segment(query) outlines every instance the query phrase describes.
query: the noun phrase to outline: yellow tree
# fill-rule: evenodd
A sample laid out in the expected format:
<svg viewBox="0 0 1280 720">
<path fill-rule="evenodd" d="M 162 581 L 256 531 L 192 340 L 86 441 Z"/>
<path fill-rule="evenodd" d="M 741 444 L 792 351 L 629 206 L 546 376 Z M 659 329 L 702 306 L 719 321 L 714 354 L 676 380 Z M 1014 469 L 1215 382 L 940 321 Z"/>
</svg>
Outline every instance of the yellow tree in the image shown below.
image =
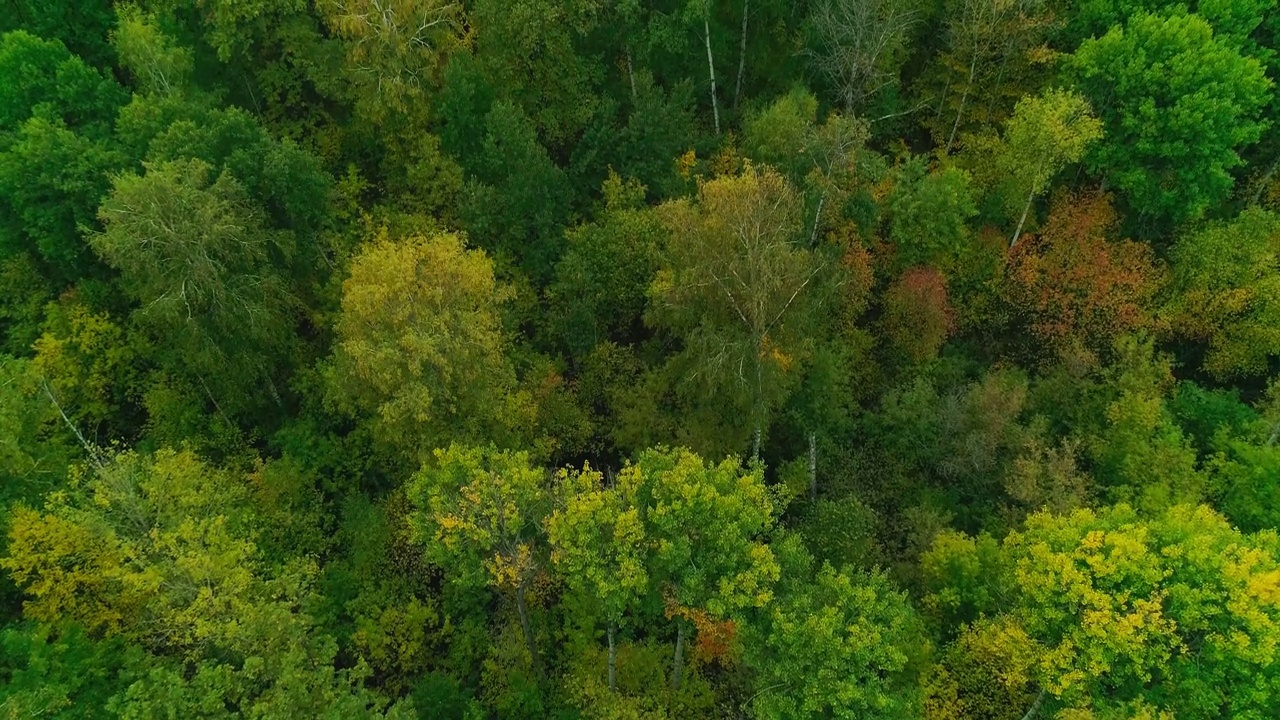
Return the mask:
<svg viewBox="0 0 1280 720">
<path fill-rule="evenodd" d="M 466 587 L 487 586 L 509 594 L 513 598 L 531 662 L 536 671 L 540 666 L 526 595 L 540 568 L 544 542 L 542 524 L 547 512 L 546 473 L 532 466 L 526 453 L 484 448 L 454 446 L 435 452 L 435 461 L 424 466 L 411 481 L 407 492 L 416 509 L 410 520 L 415 539 L 423 545 L 428 560 L 442 569 L 450 581 Z"/>
<path fill-rule="evenodd" d="M 369 117 L 382 121 L 394 114 L 404 114 L 426 106 L 422 99 L 440 82 L 440 74 L 450 52 L 465 43 L 463 31 L 464 21 L 461 3 L 444 0 L 322 0 L 316 4 L 329 28 L 347 43 L 348 70 L 360 94 L 359 100 Z"/>
<path fill-rule="evenodd" d="M 681 199 L 659 209 L 669 234 L 660 252 L 660 269 L 651 287 L 650 322 L 683 338 L 686 351 L 676 362 L 688 363 L 693 369 L 689 376 L 702 384 L 708 397 L 725 394 L 745 400 L 749 414 L 753 457 L 758 455 L 769 409 L 785 399 L 787 382 L 799 373 L 787 374 L 806 342 L 802 327 L 809 301 L 808 290 L 823 267 L 818 256 L 804 244 L 800 197 L 781 175 L 772 169 L 748 167 L 741 175 L 714 179 L 700 185 L 696 204 Z"/>
<path fill-rule="evenodd" d="M 503 295 L 494 278 L 491 261 L 482 251 L 466 249 L 458 236 L 450 234 L 393 240 L 383 234 L 353 258 L 350 276 L 345 282 L 333 356 L 326 370 L 328 400 L 341 411 L 370 421 L 377 436 L 410 458 L 416 458 L 454 437 L 487 436 L 501 414 L 501 406 L 515 378 L 504 358 L 498 306 Z"/>
</svg>

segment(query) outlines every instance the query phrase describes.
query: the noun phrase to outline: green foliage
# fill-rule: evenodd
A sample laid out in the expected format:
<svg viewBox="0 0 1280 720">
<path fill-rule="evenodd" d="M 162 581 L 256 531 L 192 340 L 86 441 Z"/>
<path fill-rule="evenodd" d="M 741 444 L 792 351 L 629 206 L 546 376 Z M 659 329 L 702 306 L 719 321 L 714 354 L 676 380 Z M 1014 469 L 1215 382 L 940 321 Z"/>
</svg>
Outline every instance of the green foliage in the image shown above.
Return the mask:
<svg viewBox="0 0 1280 720">
<path fill-rule="evenodd" d="M 292 346 L 292 300 L 284 277 L 290 249 L 266 226 L 262 213 L 251 202 L 243 186 L 227 171 L 214 175 L 208 164 L 194 159 L 149 164 L 145 175 L 119 175 L 99 213 L 105 229 L 89 239 L 96 252 L 121 273 L 122 290 L 140 306 L 132 316 L 153 341 L 168 351 L 161 357 L 167 370 L 202 384 L 212 404 L 232 412 L 255 403 L 253 388 L 271 384 L 274 368 Z"/>
<path fill-rule="evenodd" d="M 98 642 L 88 638 L 82 629 L 73 626 L 57 629 L 33 625 L 11 626 L 0 633 L 0 704 L 8 717 L 92 718 L 113 718 L 117 716 L 109 710 L 109 702 L 114 695 L 125 690 L 138 676 L 146 672 L 149 663 L 139 648 L 128 644 L 118 637 Z"/>
<path fill-rule="evenodd" d="M 1233 220 L 1211 224 L 1180 239 L 1171 252 L 1172 281 L 1166 309 L 1173 330 L 1181 336 L 1206 346 L 1203 363 L 1206 371 L 1220 379 L 1259 374 L 1268 369 L 1268 359 L 1280 353 L 1280 229 L 1276 216 L 1268 212 L 1249 209 Z"/>
<path fill-rule="evenodd" d="M 1270 0 L 813 0 L 472 0 L 83 0 L 6 0 L 0 10 L 0 716 L 79 718 L 575 718 L 603 720 L 832 717 L 949 720 L 1277 718 L 1280 485 L 1280 179 L 1272 141 L 1280 17 Z"/>
<path fill-rule="evenodd" d="M 943 269 L 949 269 L 965 256 L 970 246 L 970 233 L 965 223 L 977 214 L 968 173 L 954 166 L 930 172 L 922 158 L 912 158 L 897 168 L 893 174 L 893 190 L 886 204 L 890 218 L 889 238 L 895 245 L 900 265 L 904 267 L 927 264 Z"/>
<path fill-rule="evenodd" d="M 801 242 L 800 203 L 794 189 L 774 170 L 749 168 L 740 176 L 713 179 L 700 185 L 697 206 L 682 199 L 661 207 L 660 214 L 669 237 L 660 250 L 660 268 L 650 289 L 651 303 L 647 321 L 682 338 L 685 351 L 675 358 L 686 378 L 680 390 L 704 408 L 711 404 L 751 423 L 745 427 L 728 429 L 729 437 L 742 438 L 743 431 L 752 432 L 757 450 L 770 411 L 786 398 L 799 374 L 792 369 L 801 361 L 806 348 L 804 333 L 813 294 L 811 287 L 822 268 L 823 259 Z"/>
<path fill-rule="evenodd" d="M 624 342 L 634 337 L 646 307 L 647 291 L 657 269 L 657 254 L 662 238 L 662 228 L 653 212 L 641 207 L 645 188 L 611 173 L 605 184 L 606 208 L 596 222 L 576 227 L 566 233 L 567 250 L 556 266 L 555 279 L 547 290 L 552 335 L 563 344 L 574 358 L 582 358 L 601 342 L 611 340 Z"/>
<path fill-rule="evenodd" d="M 1030 517 L 1025 531 L 1013 533 L 1001 544 L 998 561 L 1005 569 L 1002 595 L 1008 599 L 1004 616 L 1019 632 L 1005 634 L 1012 642 L 992 649 L 1007 658 L 1023 653 L 1025 672 L 1048 695 L 1047 705 L 1065 709 L 1118 709 L 1132 702 L 1147 702 L 1181 716 L 1210 717 L 1226 712 L 1234 717 L 1266 717 L 1274 712 L 1274 662 L 1271 638 L 1277 630 L 1277 617 L 1271 588 L 1276 576 L 1275 535 L 1243 536 L 1209 508 L 1178 506 L 1146 519 L 1124 505 L 1098 512 L 1083 510 L 1062 517 L 1045 514 Z M 944 556 L 949 553 L 940 545 L 934 552 Z"/>
<path fill-rule="evenodd" d="M 824 564 L 816 573 L 806 565 L 786 569 L 794 585 L 766 610 L 759 629 L 752 627 L 746 641 L 753 649 L 747 659 L 763 689 L 752 698 L 750 708 L 756 717 L 901 718 L 917 712 L 909 652 L 920 644 L 919 628 L 905 595 L 895 590 L 883 574 L 849 575 Z"/>
<path fill-rule="evenodd" d="M 545 281 L 562 251 L 562 232 L 569 219 L 570 186 L 564 172 L 552 162 L 528 118 L 517 106 L 499 100 L 484 118 L 482 141 L 474 158 L 464 158 L 462 163 L 469 176 L 460 201 L 459 213 L 464 225 L 478 244 L 504 263 L 512 264 Z"/>
<path fill-rule="evenodd" d="M 1271 85 L 1258 61 L 1242 55 L 1228 39 L 1217 37 L 1208 22 L 1196 15 L 1177 14 L 1166 16 L 1138 13 L 1100 37 L 1083 42 L 1069 66 L 1077 86 L 1097 109 L 1104 128 L 1104 139 L 1089 155 L 1088 162 L 1102 177 L 1122 191 L 1137 214 L 1168 224 L 1197 219 L 1228 194 L 1232 186 L 1230 171 L 1241 163 L 1237 150 L 1257 140 L 1266 125 L 1258 119 Z"/>
<path fill-rule="evenodd" d="M 731 458 L 715 465 L 686 450 L 656 450 L 643 451 L 635 463 L 623 469 L 619 485 L 639 484 L 635 491 L 645 507 L 643 521 L 653 555 L 648 559 L 651 581 L 662 590 L 666 598 L 679 609 L 703 609 L 718 617 L 725 617 L 736 611 L 766 604 L 772 598 L 771 585 L 778 577 L 778 565 L 762 537 L 773 526 L 778 509 L 775 500 L 764 483 L 759 465 L 745 471 L 737 461 Z"/>
</svg>

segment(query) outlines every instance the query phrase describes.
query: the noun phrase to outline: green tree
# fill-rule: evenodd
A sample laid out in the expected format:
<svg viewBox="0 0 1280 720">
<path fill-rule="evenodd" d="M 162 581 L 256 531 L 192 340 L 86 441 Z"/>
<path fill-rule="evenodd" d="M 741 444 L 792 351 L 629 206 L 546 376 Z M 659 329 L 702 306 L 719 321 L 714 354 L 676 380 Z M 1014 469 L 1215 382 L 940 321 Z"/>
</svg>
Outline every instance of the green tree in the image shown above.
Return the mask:
<svg viewBox="0 0 1280 720">
<path fill-rule="evenodd" d="M 1042 45 L 1052 21 L 1048 3 L 1043 0 L 951 0 L 940 7 L 945 47 L 922 78 L 927 98 L 936 109 L 933 119 L 924 121 L 937 142 L 949 152 L 962 133 L 1005 118 L 1019 98 L 1034 93 L 1045 74 L 1045 67 L 1052 56 Z"/>
<path fill-rule="evenodd" d="M 1232 220 L 1215 222 L 1180 238 L 1170 252 L 1172 278 L 1164 311 L 1174 334 L 1206 347 L 1202 367 L 1216 378 L 1227 379 L 1259 375 L 1267 370 L 1269 359 L 1280 353 L 1280 219 L 1265 210 L 1249 209 Z"/>
<path fill-rule="evenodd" d="M 856 575 L 839 572 L 826 563 L 817 571 L 793 537 L 783 541 L 778 551 L 781 556 L 796 555 L 793 566 L 785 566 L 775 601 L 763 609 L 759 629 L 749 626 L 744 642 L 749 665 L 755 672 L 750 709 L 759 718 L 899 718 L 912 716 L 918 702 L 909 667 L 912 657 L 921 651 L 925 642 L 906 596 L 893 588 L 883 573 Z"/>
<path fill-rule="evenodd" d="M 461 163 L 468 176 L 458 210 L 463 223 L 475 242 L 494 256 L 501 266 L 520 268 L 540 283 L 548 279 L 563 249 L 563 230 L 568 221 L 572 189 L 564 172 L 554 163 L 538 140 L 534 126 L 520 108 L 506 101 L 498 101 L 486 114 L 480 143 L 474 156 L 461 156 Z"/>
<path fill-rule="evenodd" d="M 762 607 L 773 599 L 772 586 L 779 578 L 779 566 L 763 537 L 774 525 L 779 509 L 770 490 L 764 484 L 762 466 L 758 463 L 745 471 L 733 457 L 718 464 L 709 463 L 687 450 L 651 449 L 640 454 L 636 461 L 623 469 L 618 482 L 621 487 L 636 486 L 648 549 L 645 563 L 652 582 L 662 595 L 670 618 L 675 617 L 676 635 L 672 676 L 672 690 L 678 690 L 682 681 L 687 621 L 707 615 L 718 620 L 729 620 L 745 609 Z"/>
<path fill-rule="evenodd" d="M 1226 197 L 1233 185 L 1229 171 L 1242 163 L 1236 150 L 1256 141 L 1266 125 L 1258 116 L 1268 99 L 1271 85 L 1258 61 L 1243 55 L 1229 40 L 1216 36 L 1207 21 L 1196 15 L 1177 14 L 1166 16 L 1138 13 L 1100 37 L 1083 42 L 1071 61 L 1070 72 L 1078 88 L 1091 102 L 1103 123 L 1105 140 L 1094 147 L 1086 160 L 1105 181 L 1119 189 L 1139 216 L 1175 223 L 1198 219 L 1206 210 Z"/>
<path fill-rule="evenodd" d="M 930 171 L 922 158 L 911 158 L 892 172 L 892 189 L 887 201 L 889 220 L 889 237 L 895 245 L 899 265 L 905 267 L 928 264 L 945 271 L 954 268 L 969 254 L 972 239 L 966 223 L 978 213 L 969 172 L 956 167 L 948 167 Z"/>
<path fill-rule="evenodd" d="M 267 229 L 262 212 L 251 202 L 242 184 L 226 171 L 214 175 L 209 165 L 199 160 L 181 160 L 149 165 L 144 175 L 128 174 L 114 178 L 112 192 L 98 212 L 105 229 L 89 238 L 94 250 L 121 274 L 120 286 L 139 306 L 132 316 L 163 351 L 156 356 L 167 371 L 198 386 L 219 412 L 232 412 L 257 406 L 263 386 L 277 402 L 281 400 L 273 380 L 294 339 L 292 328 L 294 299 L 285 280 L 291 249 L 280 235 Z"/>
<path fill-rule="evenodd" d="M 601 341 L 626 342 L 636 339 L 647 303 L 647 291 L 657 270 L 658 252 L 663 236 L 663 228 L 656 214 L 643 205 L 645 188 L 611 173 L 604 184 L 605 208 L 596 221 L 566 231 L 566 251 L 556 266 L 555 278 L 547 290 L 548 318 L 553 336 L 565 346 L 574 360 L 584 359 Z"/>
<path fill-rule="evenodd" d="M 563 494 L 562 504 L 546 521 L 552 561 L 570 589 L 585 596 L 584 606 L 592 608 L 607 623 L 608 659 L 608 688 L 616 691 L 616 634 L 627 613 L 636 608 L 650 586 L 645 562 L 645 530 L 637 500 L 636 473 L 624 473 L 613 487 L 605 487 L 602 474 L 587 467 L 580 471 L 562 471 L 558 476 L 558 491 Z"/>
<path fill-rule="evenodd" d="M 1038 96 L 1020 99 L 1005 127 L 1004 138 L 1007 147 L 1006 170 L 1026 192 L 1026 200 L 1017 226 L 1010 242 L 1011 247 L 1018 242 L 1035 197 L 1046 192 L 1053 177 L 1066 166 L 1079 161 L 1089 146 L 1102 136 L 1101 123 L 1095 118 L 1087 101 L 1075 92 L 1051 89 Z"/>
<path fill-rule="evenodd" d="M 1062 516 L 1039 514 L 1029 519 L 1025 530 L 1011 534 L 1000 546 L 1000 562 L 1007 570 L 996 610 L 1019 632 L 1006 635 L 1012 641 L 996 647 L 999 654 L 1025 656 L 1030 679 L 1041 691 L 1030 713 L 1038 709 L 1113 711 L 1142 702 L 1181 717 L 1265 718 L 1276 712 L 1274 687 L 1278 679 L 1273 637 L 1280 627 L 1274 596 L 1278 565 L 1274 533 L 1245 537 L 1207 507 L 1178 506 L 1152 517 L 1141 516 L 1125 505 L 1099 511 L 1081 510 Z"/>
<path fill-rule="evenodd" d="M 110 187 L 107 175 L 125 164 L 110 141 L 111 127 L 118 109 L 128 97 L 117 83 L 72 54 L 60 42 L 43 40 L 21 30 L 0 36 L 0 258 L 7 260 L 20 252 L 42 260 L 41 275 L 58 286 L 100 271 L 80 234 L 82 229 L 96 227 L 95 209 Z"/>
<path fill-rule="evenodd" d="M 47 717 L 69 720 L 76 718 L 106 719 L 117 717 L 108 708 L 113 696 L 123 691 L 147 669 L 149 659 L 140 647 L 130 645 L 118 636 L 101 642 L 93 640 L 80 628 L 70 625 L 57 629 L 33 624 L 10 626 L 0 632 L 0 677 L 6 678 L 0 693 L 0 705 L 8 717 Z"/>
</svg>

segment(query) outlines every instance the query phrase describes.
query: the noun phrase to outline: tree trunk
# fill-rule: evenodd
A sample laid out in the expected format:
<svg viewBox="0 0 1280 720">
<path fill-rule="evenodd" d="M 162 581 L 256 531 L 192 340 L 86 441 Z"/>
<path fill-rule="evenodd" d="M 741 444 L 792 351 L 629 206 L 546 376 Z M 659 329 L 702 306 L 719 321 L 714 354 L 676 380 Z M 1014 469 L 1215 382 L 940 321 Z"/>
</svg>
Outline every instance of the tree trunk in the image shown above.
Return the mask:
<svg viewBox="0 0 1280 720">
<path fill-rule="evenodd" d="M 745 68 L 745 58 L 747 43 L 747 38 L 749 7 L 750 0 L 743 0 L 743 11 L 740 42 L 740 59 L 737 76 L 734 99 L 734 111 L 738 108 L 741 95 L 741 91 Z"/>
<path fill-rule="evenodd" d="M 752 453 L 752 459 L 759 459 L 764 419 L 763 382 L 763 363 L 759 356 L 763 351 L 763 342 L 758 342 L 755 363 L 755 370 L 756 378 L 753 414 L 754 418 Z"/>
<path fill-rule="evenodd" d="M 953 143 L 966 106 L 968 96 L 972 87 L 976 71 L 976 66 L 978 58 L 976 49 L 971 63 L 968 76 L 968 81 L 964 90 L 951 133 L 946 145 L 946 152 L 950 152 Z"/>
<path fill-rule="evenodd" d="M 816 247 L 817 243 L 817 238 L 823 209 L 827 193 L 823 192 L 819 199 L 814 218 L 810 239 L 810 248 Z"/>
<path fill-rule="evenodd" d="M 1033 720 L 1038 713 L 1046 694 L 1045 690 L 1041 690 L 1034 702 L 1023 717 L 1022 720 Z"/>
<path fill-rule="evenodd" d="M 637 95 L 635 79 L 632 56 L 629 44 L 625 47 L 625 53 L 626 57 L 628 74 L 630 83 L 631 96 L 634 103 L 636 101 Z"/>
<path fill-rule="evenodd" d="M 1256 189 L 1252 196 L 1250 204 L 1257 205 L 1266 189 L 1267 184 L 1275 174 L 1280 165 L 1280 156 L 1276 156 L 1278 157 L 1273 161 L 1264 175 L 1259 181 Z"/>
<path fill-rule="evenodd" d="M 607 629 L 608 649 L 608 685 L 611 692 L 616 690 L 616 656 L 615 633 L 615 625 L 611 621 Z"/>
<path fill-rule="evenodd" d="M 525 598 L 525 587 L 523 581 L 517 586 L 515 597 L 519 619 L 526 644 L 535 673 L 541 674 L 540 660 L 537 651 L 531 627 L 528 610 Z"/>
<path fill-rule="evenodd" d="M 999 88 L 1002 81 L 1009 56 L 1012 53 L 1005 52 L 1002 57 L 1000 68 L 998 72 L 992 97 L 988 102 L 984 119 L 984 124 L 989 124 L 996 98 L 999 92 Z"/>
<path fill-rule="evenodd" d="M 672 691 L 676 692 L 680 689 L 683 657 L 684 629 L 684 624 L 682 620 L 677 619 L 677 638 L 674 652 L 672 682 Z"/>
<path fill-rule="evenodd" d="M 1025 206 L 1018 224 L 1010 243 L 1010 248 L 1014 247 L 1020 238 L 1021 233 L 1033 202 L 1034 196 L 1034 189 L 1028 196 Z"/>
<path fill-rule="evenodd" d="M 714 126 L 716 134 L 720 135 L 720 127 L 715 74 L 713 56 L 710 41 L 709 19 L 710 11 L 710 6 L 708 5 L 704 15 L 704 31 L 705 45 L 709 69 L 710 83 L 710 92 L 713 111 Z"/>
<path fill-rule="evenodd" d="M 816 433 L 810 432 L 808 436 L 809 445 L 808 456 L 808 465 L 810 485 L 810 502 L 816 502 L 817 492 L 816 457 L 817 453 L 816 448 Z"/>
</svg>

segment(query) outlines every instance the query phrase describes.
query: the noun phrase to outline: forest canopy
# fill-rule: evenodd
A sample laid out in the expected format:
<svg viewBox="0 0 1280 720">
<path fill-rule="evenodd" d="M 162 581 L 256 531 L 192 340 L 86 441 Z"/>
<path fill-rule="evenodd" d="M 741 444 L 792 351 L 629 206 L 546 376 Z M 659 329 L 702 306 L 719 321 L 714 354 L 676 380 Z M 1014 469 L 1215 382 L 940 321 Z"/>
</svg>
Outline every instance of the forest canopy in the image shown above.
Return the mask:
<svg viewBox="0 0 1280 720">
<path fill-rule="evenodd" d="M 1275 0 L 648 0 L 10 0 L 0 4 L 0 718 L 77 718 L 756 720 L 1267 720 L 1280 717 L 1280 7 Z"/>
</svg>

